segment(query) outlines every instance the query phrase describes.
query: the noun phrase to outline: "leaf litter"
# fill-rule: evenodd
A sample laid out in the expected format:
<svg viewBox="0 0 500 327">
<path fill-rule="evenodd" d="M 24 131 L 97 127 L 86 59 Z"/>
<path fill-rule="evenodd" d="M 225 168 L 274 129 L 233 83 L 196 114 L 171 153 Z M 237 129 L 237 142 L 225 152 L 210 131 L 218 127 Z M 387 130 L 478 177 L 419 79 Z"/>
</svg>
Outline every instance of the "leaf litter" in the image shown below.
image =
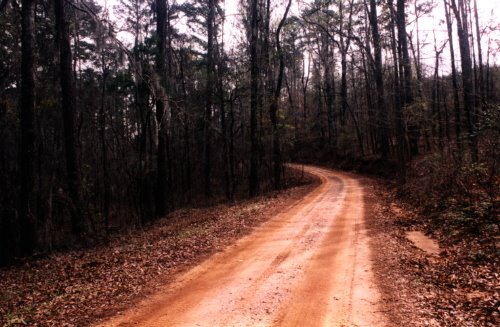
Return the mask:
<svg viewBox="0 0 500 327">
<path fill-rule="evenodd" d="M 217 251 L 221 251 L 240 237 L 251 232 L 253 228 L 299 200 L 319 182 L 311 176 L 300 177 L 294 176 L 295 180 L 291 183 L 291 187 L 279 192 L 272 192 L 256 198 L 231 204 L 220 204 L 209 208 L 179 209 L 142 230 L 131 231 L 113 236 L 109 244 L 94 248 L 63 253 L 55 253 L 43 259 L 28 259 L 14 266 L 0 269 L 0 326 L 87 326 L 124 310 L 174 279 L 177 274 L 188 269 Z"/>
<path fill-rule="evenodd" d="M 498 243 L 492 233 L 462 233 L 459 239 L 454 234 L 447 233 L 449 226 L 437 226 L 432 216 L 428 216 L 398 197 L 396 190 L 380 180 L 371 182 L 372 192 L 367 192 L 368 201 L 373 203 L 372 215 L 368 219 L 374 249 L 378 249 L 374 254 L 375 270 L 379 281 L 388 315 L 395 326 L 500 326 L 500 296 Z M 441 252 L 437 255 L 430 255 L 415 246 L 406 236 L 408 232 L 417 230 L 423 231 L 439 241 Z"/>
</svg>

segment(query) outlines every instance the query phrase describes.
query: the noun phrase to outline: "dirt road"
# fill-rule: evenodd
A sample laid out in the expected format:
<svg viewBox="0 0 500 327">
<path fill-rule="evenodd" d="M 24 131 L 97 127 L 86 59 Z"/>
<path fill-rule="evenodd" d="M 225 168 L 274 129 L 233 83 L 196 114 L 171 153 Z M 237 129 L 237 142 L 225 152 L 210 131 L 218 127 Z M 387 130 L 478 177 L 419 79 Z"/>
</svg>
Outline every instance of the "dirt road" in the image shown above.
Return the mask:
<svg viewBox="0 0 500 327">
<path fill-rule="evenodd" d="M 385 319 L 380 313 L 379 296 L 373 280 L 369 242 L 364 226 L 365 205 L 362 184 L 350 175 L 312 167 L 306 167 L 307 171 L 320 177 L 322 181 L 320 186 L 285 212 L 281 213 L 259 227 L 250 235 L 181 276 L 172 284 L 143 302 L 137 307 L 106 322 L 102 326 L 343 326 L 386 326 Z"/>
</svg>

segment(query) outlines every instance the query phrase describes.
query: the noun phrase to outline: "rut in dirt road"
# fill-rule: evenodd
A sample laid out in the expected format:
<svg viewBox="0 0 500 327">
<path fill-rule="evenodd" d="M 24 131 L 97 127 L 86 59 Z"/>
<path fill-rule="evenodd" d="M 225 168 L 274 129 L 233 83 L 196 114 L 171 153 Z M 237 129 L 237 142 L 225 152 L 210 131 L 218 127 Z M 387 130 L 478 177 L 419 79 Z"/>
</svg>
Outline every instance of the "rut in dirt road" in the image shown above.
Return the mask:
<svg viewBox="0 0 500 327">
<path fill-rule="evenodd" d="M 364 227 L 365 206 L 362 186 L 359 181 L 349 175 L 313 167 L 305 167 L 306 171 L 320 177 L 322 182 L 319 187 L 285 212 L 281 213 L 259 227 L 250 235 L 181 276 L 173 283 L 135 308 L 103 324 L 103 326 L 386 326 L 384 317 L 380 314 L 379 297 L 372 276 L 369 242 Z"/>
</svg>

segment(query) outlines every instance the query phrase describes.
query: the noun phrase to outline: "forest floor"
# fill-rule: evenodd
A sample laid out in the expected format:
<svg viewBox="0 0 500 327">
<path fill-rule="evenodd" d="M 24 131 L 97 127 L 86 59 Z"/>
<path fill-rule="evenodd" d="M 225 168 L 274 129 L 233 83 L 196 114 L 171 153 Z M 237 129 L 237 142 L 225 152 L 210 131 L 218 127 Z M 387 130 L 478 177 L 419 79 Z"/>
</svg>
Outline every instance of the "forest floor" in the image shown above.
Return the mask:
<svg viewBox="0 0 500 327">
<path fill-rule="evenodd" d="M 306 171 L 321 178 L 321 185 L 294 205 L 264 223 L 251 234 L 186 273 L 152 297 L 130 310 L 101 325 L 104 326 L 386 326 L 388 323 L 383 313 L 384 309 L 373 275 L 370 240 L 364 218 L 371 213 L 371 203 L 365 203 L 365 193 L 361 182 L 351 175 L 320 168 L 307 167 Z"/>
<path fill-rule="evenodd" d="M 84 251 L 56 254 L 44 259 L 29 260 L 16 266 L 0 270 L 0 326 L 82 326 L 98 324 L 105 326 L 273 326 L 497 326 L 499 322 L 499 303 L 498 266 L 495 261 L 471 265 L 463 255 L 467 248 L 463 243 L 451 245 L 439 239 L 441 247 L 429 252 L 423 251 L 408 239 L 408 231 L 425 230 L 416 213 L 397 198 L 384 181 L 318 168 L 307 168 L 309 172 L 321 178 L 321 183 L 308 175 L 309 184 L 230 205 L 220 205 L 209 208 L 179 210 L 144 230 L 117 237 L 108 246 Z"/>
<path fill-rule="evenodd" d="M 374 267 L 377 283 L 381 290 L 387 316 L 391 320 L 389 325 L 400 326 L 444 326 L 449 327 L 464 326 L 500 326 L 500 291 L 498 261 L 498 253 L 489 260 L 470 260 L 479 252 L 484 251 L 489 245 L 480 245 L 476 238 L 470 237 L 459 242 L 450 243 L 448 237 L 431 232 L 430 236 L 424 236 L 429 230 L 426 219 L 398 198 L 395 189 L 387 187 L 383 182 L 373 184 L 373 192 L 368 194 L 368 201 L 374 202 L 373 213 L 368 219 L 369 232 L 374 250 Z"/>
<path fill-rule="evenodd" d="M 281 191 L 268 193 L 256 198 L 202 208 L 190 208 L 177 210 L 164 218 L 143 229 L 112 235 L 109 244 L 94 248 L 53 254 L 45 258 L 37 259 L 29 258 L 7 268 L 0 268 L 0 326 L 87 326 L 126 309 L 170 282 L 178 275 L 225 248 L 260 224 L 296 203 L 317 186 L 320 181 L 316 177 L 293 170 L 287 170 L 286 178 L 287 188 Z"/>
</svg>

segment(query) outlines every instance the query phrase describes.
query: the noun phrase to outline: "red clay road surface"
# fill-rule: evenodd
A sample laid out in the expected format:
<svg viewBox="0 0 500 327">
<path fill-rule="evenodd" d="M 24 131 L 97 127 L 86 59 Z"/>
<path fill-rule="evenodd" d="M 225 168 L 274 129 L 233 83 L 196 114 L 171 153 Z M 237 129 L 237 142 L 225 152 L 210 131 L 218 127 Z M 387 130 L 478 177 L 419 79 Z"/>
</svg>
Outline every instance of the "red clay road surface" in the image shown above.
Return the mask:
<svg viewBox="0 0 500 327">
<path fill-rule="evenodd" d="M 378 291 L 375 285 L 371 265 L 371 251 L 364 225 L 365 208 L 363 184 L 352 175 L 314 167 L 305 167 L 306 171 L 321 178 L 321 185 L 287 210 L 264 223 L 251 234 L 182 275 L 155 295 L 145 300 L 136 307 L 102 324 L 101 326 L 312 326 L 386 326 L 386 320 L 380 312 Z"/>
</svg>

